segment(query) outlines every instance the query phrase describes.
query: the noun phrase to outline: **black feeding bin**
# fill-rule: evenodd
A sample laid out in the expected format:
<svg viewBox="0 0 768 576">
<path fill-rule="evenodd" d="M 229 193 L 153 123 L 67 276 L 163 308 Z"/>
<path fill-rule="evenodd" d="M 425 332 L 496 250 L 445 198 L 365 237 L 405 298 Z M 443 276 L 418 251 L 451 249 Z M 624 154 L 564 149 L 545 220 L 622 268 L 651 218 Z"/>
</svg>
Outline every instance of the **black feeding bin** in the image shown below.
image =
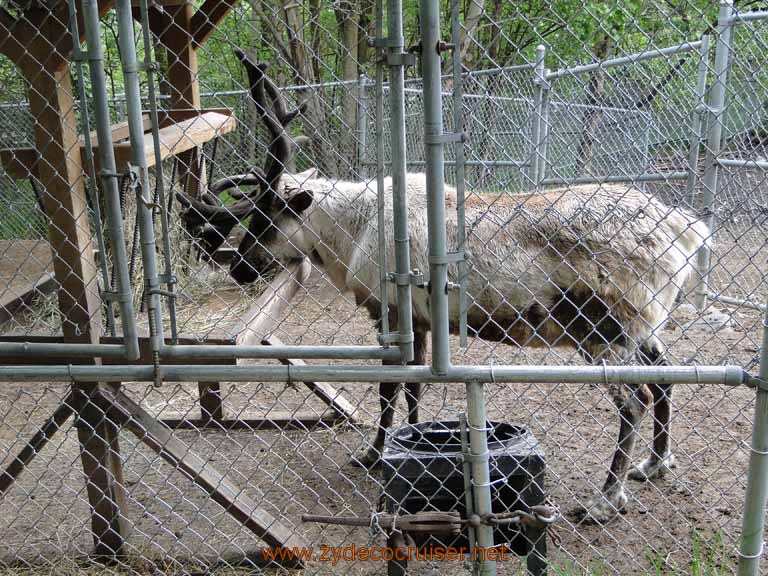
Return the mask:
<svg viewBox="0 0 768 576">
<path fill-rule="evenodd" d="M 462 451 L 459 420 L 405 424 L 388 433 L 383 455 L 384 494 L 387 512 L 404 514 L 425 511 L 459 511 L 465 517 L 465 490 L 463 465 L 459 457 Z M 545 504 L 544 483 L 545 460 L 537 441 L 528 429 L 520 425 L 498 422 L 487 422 L 490 468 L 492 507 L 493 512 L 529 511 L 531 506 Z M 546 574 L 546 535 L 540 530 L 507 525 L 494 528 L 494 544 L 506 543 L 515 554 L 528 556 L 528 571 L 533 574 Z M 450 547 L 467 547 L 468 543 L 465 531 L 461 536 L 423 536 L 412 534 L 418 546 L 436 545 Z"/>
</svg>

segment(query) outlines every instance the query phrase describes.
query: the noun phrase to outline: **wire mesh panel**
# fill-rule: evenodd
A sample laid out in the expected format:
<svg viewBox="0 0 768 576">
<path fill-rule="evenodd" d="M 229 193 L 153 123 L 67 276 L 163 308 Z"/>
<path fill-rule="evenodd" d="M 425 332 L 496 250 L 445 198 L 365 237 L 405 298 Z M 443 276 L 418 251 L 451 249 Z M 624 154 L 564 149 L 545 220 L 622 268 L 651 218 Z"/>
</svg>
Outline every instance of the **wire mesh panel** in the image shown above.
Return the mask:
<svg viewBox="0 0 768 576">
<path fill-rule="evenodd" d="M 460 13 L 456 35 L 445 17 L 438 46 L 419 43 L 428 20 L 412 2 L 383 21 L 374 2 L 123 2 L 114 4 L 0 2 L 0 79 L 23 77 L 29 93 L 0 93 L 0 180 L 0 362 L 31 378 L 4 385 L 0 397 L 0 571 L 27 573 L 235 574 L 303 568 L 305 574 L 380 574 L 405 550 L 408 574 L 459 574 L 480 569 L 470 552 L 477 531 L 493 532 L 499 574 L 728 574 L 736 571 L 755 391 L 741 385 L 758 369 L 764 302 L 765 73 L 766 19 L 733 24 L 724 112 L 711 105 L 720 32 L 717 3 L 707 0 L 677 3 L 441 2 L 441 14 Z M 429 369 L 436 292 L 448 298 L 450 365 L 445 374 Z M 430 49 L 442 56 L 439 87 L 421 78 Z M 397 70 L 406 65 L 400 150 Z M 445 178 L 445 219 L 434 223 L 434 199 Z M 487 413 L 467 408 L 482 379 Z M 479 490 L 489 491 L 490 514 L 473 514 Z M 714 186 L 707 176 L 722 158 L 756 164 L 721 166 Z M 394 166 L 404 151 L 408 173 L 401 191 Z M 722 151 L 708 139 L 714 121 L 723 123 Z M 440 226 L 448 233 L 442 256 L 430 241 Z M 429 272 L 445 265 L 449 281 L 438 286 Z M 413 344 L 413 362 L 401 367 L 403 344 Z M 398 225 L 398 208 L 408 209 L 406 235 Z M 412 334 L 397 313 L 412 308 Z M 435 167 L 435 146 L 443 146 L 445 165 Z M 74 22 L 89 42 L 72 41 Z M 383 31 L 402 16 L 404 31 Z M 431 116 L 439 94 L 441 124 Z M 411 264 L 399 270 L 403 245 Z"/>
</svg>

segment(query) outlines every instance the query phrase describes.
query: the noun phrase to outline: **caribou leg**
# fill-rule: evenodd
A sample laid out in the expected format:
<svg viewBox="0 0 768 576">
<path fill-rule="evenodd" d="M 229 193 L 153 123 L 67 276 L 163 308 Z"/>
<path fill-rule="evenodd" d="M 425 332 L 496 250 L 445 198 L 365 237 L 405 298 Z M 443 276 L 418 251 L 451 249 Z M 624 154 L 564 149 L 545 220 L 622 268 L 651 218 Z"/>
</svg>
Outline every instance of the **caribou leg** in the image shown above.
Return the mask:
<svg viewBox="0 0 768 576">
<path fill-rule="evenodd" d="M 371 445 L 353 458 L 353 464 L 363 467 L 372 467 L 379 464 L 383 450 L 387 429 L 392 426 L 397 398 L 401 383 L 386 383 L 382 382 L 379 386 L 381 412 L 380 419 L 375 438 Z M 408 421 L 412 424 L 418 422 L 418 403 L 420 396 L 421 387 L 420 383 L 406 383 L 406 395 L 408 406 Z M 421 365 L 425 364 L 426 348 L 426 332 L 419 330 L 414 330 L 414 360 L 408 365 Z M 382 361 L 383 365 L 398 365 L 398 362 L 390 361 Z M 390 326 L 394 325 L 391 318 Z"/>
<path fill-rule="evenodd" d="M 665 475 L 669 470 L 676 467 L 675 458 L 670 449 L 671 431 L 671 408 L 672 386 L 668 384 L 651 384 L 649 388 L 653 397 L 654 409 L 654 432 L 651 455 L 636 466 L 629 472 L 629 478 L 638 481 L 645 481 Z M 669 365 L 660 343 L 640 347 L 638 357 L 642 363 L 648 365 Z"/>
</svg>

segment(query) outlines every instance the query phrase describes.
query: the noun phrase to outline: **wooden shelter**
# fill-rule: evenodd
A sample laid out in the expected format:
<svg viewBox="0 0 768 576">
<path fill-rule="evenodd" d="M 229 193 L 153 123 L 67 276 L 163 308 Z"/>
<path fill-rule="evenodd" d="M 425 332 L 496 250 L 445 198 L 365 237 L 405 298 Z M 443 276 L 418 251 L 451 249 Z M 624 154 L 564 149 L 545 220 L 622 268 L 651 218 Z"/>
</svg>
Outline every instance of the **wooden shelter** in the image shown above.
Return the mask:
<svg viewBox="0 0 768 576">
<path fill-rule="evenodd" d="M 61 337 L 20 337 L 25 342 L 115 343 L 103 336 L 94 249 L 88 218 L 84 169 L 83 139 L 78 132 L 75 95 L 69 68 L 75 40 L 70 32 L 67 0 L 32 0 L 9 9 L 0 2 L 0 52 L 14 63 L 29 86 L 29 107 L 35 121 L 34 148 L 0 150 L 0 160 L 7 173 L 18 178 L 34 177 L 42 192 L 42 205 L 49 223 L 48 236 L 63 328 Z M 123 425 L 211 494 L 227 511 L 273 547 L 301 547 L 304 543 L 293 531 L 253 503 L 228 478 L 191 452 L 188 447 L 172 436 L 169 428 L 151 416 L 114 387 L 73 382 L 72 389 L 61 405 L 0 477 L 0 498 L 26 466 L 70 416 L 75 414 L 91 509 L 91 522 L 97 556 L 110 557 L 123 554 L 129 527 L 125 514 L 126 499 L 118 440 L 119 428 Z M 176 156 L 180 161 L 179 179 L 186 180 L 189 193 L 196 194 L 203 184 L 201 144 L 234 128 L 234 119 L 229 110 L 201 110 L 197 52 L 234 5 L 235 0 L 205 0 L 197 10 L 186 0 L 151 0 L 150 5 L 150 29 L 167 51 L 169 66 L 165 74 L 170 88 L 169 112 L 162 118 L 160 129 L 163 157 Z M 217 383 L 200 383 L 203 420 L 225 425 Z M 353 408 L 327 385 L 307 383 L 337 414 L 350 419 Z M 118 170 L 126 168 L 130 153 L 125 123 L 112 127 Z M 73 359 L 58 358 L 32 359 L 27 357 L 2 358 L 2 364 L 48 363 L 71 364 Z M 152 364 L 148 338 L 142 338 L 140 363 Z M 150 140 L 146 148 L 148 165 L 160 164 Z M 114 0 L 98 0 L 101 17 L 114 6 Z M 101 359 L 82 359 L 76 362 L 93 364 Z M 134 0 L 134 17 L 140 17 Z M 6 336 L 1 341 L 20 341 Z M 91 141 L 98 146 L 95 134 Z"/>
</svg>

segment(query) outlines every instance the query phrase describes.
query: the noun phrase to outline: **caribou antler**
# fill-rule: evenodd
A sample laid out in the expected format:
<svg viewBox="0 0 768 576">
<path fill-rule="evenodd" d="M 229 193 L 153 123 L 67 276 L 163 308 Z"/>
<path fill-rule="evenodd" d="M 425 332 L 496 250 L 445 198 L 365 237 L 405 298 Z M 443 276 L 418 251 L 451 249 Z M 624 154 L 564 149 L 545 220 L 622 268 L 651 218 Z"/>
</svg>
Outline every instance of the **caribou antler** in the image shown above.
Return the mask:
<svg viewBox="0 0 768 576">
<path fill-rule="evenodd" d="M 235 54 L 246 69 L 250 84 L 250 92 L 260 118 L 264 122 L 271 139 L 267 149 L 265 168 L 253 167 L 248 173 L 225 177 L 211 184 L 198 200 L 183 193 L 177 193 L 177 198 L 184 208 L 182 218 L 186 229 L 195 237 L 203 250 L 210 255 L 225 242 L 233 227 L 239 222 L 249 217 L 261 202 L 272 202 L 276 196 L 277 186 L 286 164 L 299 146 L 306 138 L 302 136 L 293 141 L 286 132 L 288 124 L 306 109 L 306 100 L 293 110 L 288 110 L 281 93 L 274 83 L 265 73 L 269 66 L 263 63 L 253 64 L 242 50 L 235 49 Z M 225 191 L 237 202 L 226 206 L 221 202 L 220 197 Z M 247 192 L 240 187 L 254 187 Z"/>
</svg>

